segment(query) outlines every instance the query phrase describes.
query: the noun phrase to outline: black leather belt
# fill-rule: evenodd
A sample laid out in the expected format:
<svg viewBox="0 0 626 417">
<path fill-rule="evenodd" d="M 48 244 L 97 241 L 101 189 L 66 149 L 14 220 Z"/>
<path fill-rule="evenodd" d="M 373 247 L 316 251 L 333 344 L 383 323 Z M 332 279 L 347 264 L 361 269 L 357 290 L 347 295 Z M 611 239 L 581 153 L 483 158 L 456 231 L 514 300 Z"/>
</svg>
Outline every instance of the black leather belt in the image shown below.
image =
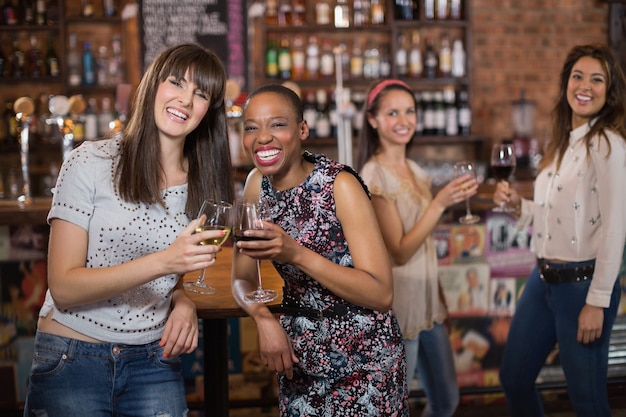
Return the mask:
<svg viewBox="0 0 626 417">
<path fill-rule="evenodd" d="M 541 279 L 546 282 L 552 284 L 556 284 L 578 282 L 586 281 L 592 279 L 595 265 L 595 262 L 587 265 L 572 267 L 566 267 L 560 268 L 554 264 L 550 264 L 539 258 L 538 265 Z"/>
<path fill-rule="evenodd" d="M 330 307 L 323 309 L 306 308 L 302 307 L 282 305 L 276 306 L 270 306 L 270 312 L 284 314 L 290 316 L 300 316 L 312 319 L 321 320 L 325 318 L 334 318 L 357 314 L 370 314 L 374 312 L 374 310 L 354 305 L 340 303 L 342 304 L 336 304 Z"/>
</svg>

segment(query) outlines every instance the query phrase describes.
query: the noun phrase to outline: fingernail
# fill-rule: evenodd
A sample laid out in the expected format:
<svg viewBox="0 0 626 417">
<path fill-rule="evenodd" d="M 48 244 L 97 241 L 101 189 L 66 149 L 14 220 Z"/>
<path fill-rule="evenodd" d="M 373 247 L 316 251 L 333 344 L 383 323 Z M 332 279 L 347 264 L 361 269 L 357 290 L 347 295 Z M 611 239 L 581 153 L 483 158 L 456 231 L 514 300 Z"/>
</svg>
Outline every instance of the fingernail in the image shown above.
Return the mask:
<svg viewBox="0 0 626 417">
<path fill-rule="evenodd" d="M 163 358 L 168 359 L 169 357 L 169 355 L 165 353 L 163 353 Z"/>
</svg>

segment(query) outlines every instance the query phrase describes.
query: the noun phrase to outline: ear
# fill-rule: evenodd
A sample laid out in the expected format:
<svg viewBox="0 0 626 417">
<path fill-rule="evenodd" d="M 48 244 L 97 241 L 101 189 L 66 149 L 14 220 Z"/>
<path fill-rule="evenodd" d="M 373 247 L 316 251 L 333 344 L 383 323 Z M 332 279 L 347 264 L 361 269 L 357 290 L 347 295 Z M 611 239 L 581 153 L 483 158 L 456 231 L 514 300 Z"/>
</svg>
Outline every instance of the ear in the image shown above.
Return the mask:
<svg viewBox="0 0 626 417">
<path fill-rule="evenodd" d="M 366 112 L 365 116 L 369 125 L 375 130 L 377 129 L 377 122 L 375 118 L 370 112 Z"/>
<path fill-rule="evenodd" d="M 307 139 L 309 135 L 309 128 L 307 123 L 306 120 L 303 120 L 300 124 L 300 140 L 303 141 Z"/>
</svg>

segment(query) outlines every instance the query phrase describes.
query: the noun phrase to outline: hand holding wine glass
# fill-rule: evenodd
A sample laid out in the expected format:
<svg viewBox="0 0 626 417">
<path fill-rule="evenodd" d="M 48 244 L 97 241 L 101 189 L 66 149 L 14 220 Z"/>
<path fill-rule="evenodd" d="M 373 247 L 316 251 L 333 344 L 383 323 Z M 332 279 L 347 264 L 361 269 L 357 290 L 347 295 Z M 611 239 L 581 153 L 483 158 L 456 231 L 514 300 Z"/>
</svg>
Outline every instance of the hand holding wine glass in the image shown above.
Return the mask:
<svg viewBox="0 0 626 417">
<path fill-rule="evenodd" d="M 199 222 L 194 233 L 199 233 L 211 230 L 216 231 L 221 231 L 222 233 L 201 241 L 199 245 L 213 245 L 220 246 L 226 241 L 230 234 L 232 222 L 232 205 L 223 201 L 217 202 L 210 200 L 204 200 L 198 215 Z M 202 294 L 212 294 L 216 291 L 214 287 L 210 286 L 205 283 L 205 269 L 202 269 L 199 278 L 194 282 L 187 282 L 183 284 L 188 290 Z"/>
<path fill-rule="evenodd" d="M 513 144 L 495 144 L 492 148 L 490 164 L 494 175 L 498 181 L 508 181 L 515 171 L 516 165 L 516 159 L 515 150 Z M 492 210 L 496 212 L 511 212 L 515 210 L 502 201 L 499 206 Z"/>
<path fill-rule="evenodd" d="M 244 241 L 261 240 L 262 238 L 250 236 L 246 236 L 244 232 L 247 230 L 261 230 L 264 228 L 263 221 L 271 222 L 271 217 L 269 213 L 269 208 L 266 202 L 261 201 L 257 203 L 240 202 L 236 203 L 235 216 L 235 221 L 233 229 L 233 239 L 236 241 Z M 278 297 L 277 291 L 264 289 L 262 285 L 262 280 L 260 266 L 260 261 L 256 260 L 257 266 L 258 282 L 257 289 L 246 294 L 245 298 L 248 302 L 257 303 L 264 303 L 272 301 Z"/>
<path fill-rule="evenodd" d="M 476 177 L 475 169 L 473 163 L 466 161 L 461 161 L 454 164 L 454 173 L 456 178 L 468 174 L 475 179 Z M 471 213 L 470 204 L 470 197 L 465 198 L 466 210 L 466 214 L 459 219 L 460 224 L 474 224 L 480 221 L 480 216 Z"/>
</svg>

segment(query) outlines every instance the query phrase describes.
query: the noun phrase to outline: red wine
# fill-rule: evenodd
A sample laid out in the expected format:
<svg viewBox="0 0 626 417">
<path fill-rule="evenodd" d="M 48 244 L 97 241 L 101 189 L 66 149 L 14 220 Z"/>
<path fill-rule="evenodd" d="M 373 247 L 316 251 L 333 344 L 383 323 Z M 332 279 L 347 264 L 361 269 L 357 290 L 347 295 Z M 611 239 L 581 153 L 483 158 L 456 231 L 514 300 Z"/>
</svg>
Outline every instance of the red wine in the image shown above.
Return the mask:
<svg viewBox="0 0 626 417">
<path fill-rule="evenodd" d="M 245 236 L 244 234 L 244 230 L 239 229 L 239 230 L 234 231 L 232 235 L 234 241 L 246 241 L 265 240 L 269 240 L 269 239 L 251 236 Z"/>
<path fill-rule="evenodd" d="M 492 169 L 493 173 L 498 180 L 507 180 L 513 173 L 515 169 L 515 165 L 492 165 Z"/>
</svg>

